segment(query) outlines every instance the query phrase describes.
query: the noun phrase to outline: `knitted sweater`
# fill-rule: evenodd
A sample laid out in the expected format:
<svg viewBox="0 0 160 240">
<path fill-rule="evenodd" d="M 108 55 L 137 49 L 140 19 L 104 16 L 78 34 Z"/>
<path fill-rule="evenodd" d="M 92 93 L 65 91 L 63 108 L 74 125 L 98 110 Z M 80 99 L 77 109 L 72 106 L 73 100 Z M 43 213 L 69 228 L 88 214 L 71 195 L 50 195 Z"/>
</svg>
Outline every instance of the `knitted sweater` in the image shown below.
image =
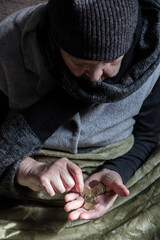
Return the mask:
<svg viewBox="0 0 160 240">
<path fill-rule="evenodd" d="M 114 103 L 93 105 L 86 110 L 81 109 L 78 113 L 73 108 L 72 118 L 68 115 L 65 122 L 59 120 L 60 111 L 56 110 L 59 114 L 55 121 L 55 111 L 51 112 L 52 106 L 46 108 L 46 103 L 53 101 L 52 96 L 41 98 L 52 89 L 56 89 L 56 84 L 44 66 L 44 60 L 38 47 L 35 30 L 45 9 L 45 4 L 40 5 L 28 8 L 13 14 L 0 23 L 0 45 L 4 47 L 0 49 L 0 89 L 7 105 L 8 98 L 9 111 L 11 113 L 6 120 L 2 119 L 3 123 L 0 132 L 1 143 L 0 152 L 1 163 L 0 168 L 1 181 L 0 186 L 4 195 L 15 196 L 20 197 L 15 187 L 14 179 L 18 165 L 25 158 L 38 151 L 44 146 L 54 149 L 59 149 L 75 153 L 81 149 L 85 149 L 105 146 L 127 138 L 133 132 L 135 136 L 135 143 L 131 150 L 125 155 L 108 162 L 103 166 L 119 172 L 125 182 L 129 179 L 136 169 L 145 161 L 156 145 L 160 131 L 159 120 L 160 116 L 159 83 L 158 79 L 160 74 L 159 58 L 160 34 L 159 23 L 160 19 L 159 12 L 160 7 L 157 1 L 150 0 L 147 7 L 144 10 L 144 20 L 140 44 L 142 48 L 143 58 L 139 57 L 139 62 L 134 66 L 134 70 L 126 74 L 124 78 L 139 76 L 139 78 L 146 79 L 144 84 L 126 98 L 120 101 Z M 152 31 L 148 26 L 152 18 L 147 18 L 149 9 L 155 17 L 152 21 Z M 153 35 L 155 43 L 153 48 L 152 38 L 145 42 L 145 36 Z M 42 119 L 38 120 L 39 114 L 42 110 L 42 106 L 45 106 Z M 47 128 L 43 126 L 46 120 L 53 124 L 47 124 Z M 32 111 L 28 110 L 28 107 L 33 105 Z M 46 78 L 42 77 L 45 73 Z"/>
</svg>

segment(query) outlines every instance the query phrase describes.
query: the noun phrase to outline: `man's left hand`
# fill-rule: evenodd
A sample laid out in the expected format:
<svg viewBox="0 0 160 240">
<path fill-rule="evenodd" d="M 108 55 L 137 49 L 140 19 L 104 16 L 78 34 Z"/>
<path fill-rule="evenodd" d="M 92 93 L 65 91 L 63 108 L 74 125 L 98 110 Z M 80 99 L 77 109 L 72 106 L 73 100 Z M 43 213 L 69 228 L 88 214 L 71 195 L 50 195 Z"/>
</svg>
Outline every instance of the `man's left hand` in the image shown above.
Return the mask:
<svg viewBox="0 0 160 240">
<path fill-rule="evenodd" d="M 83 209 L 84 202 L 84 198 L 79 195 L 81 194 L 77 193 L 71 193 L 66 195 L 65 197 L 65 201 L 67 202 L 64 208 L 67 212 L 71 211 L 73 211 L 69 213 L 68 219 L 71 221 L 79 219 L 89 220 L 98 218 L 102 216 L 106 213 L 109 208 L 111 208 L 116 199 L 118 195 L 121 196 L 127 196 L 129 195 L 129 191 L 125 186 L 122 181 L 122 179 L 120 175 L 116 172 L 108 169 L 104 169 L 94 174 L 90 177 L 89 177 L 85 183 L 85 187 L 90 188 L 90 183 L 94 180 L 96 180 L 103 183 L 106 187 L 106 192 L 102 195 L 97 196 L 96 198 L 96 202 L 93 209 L 88 211 L 84 207 Z"/>
</svg>

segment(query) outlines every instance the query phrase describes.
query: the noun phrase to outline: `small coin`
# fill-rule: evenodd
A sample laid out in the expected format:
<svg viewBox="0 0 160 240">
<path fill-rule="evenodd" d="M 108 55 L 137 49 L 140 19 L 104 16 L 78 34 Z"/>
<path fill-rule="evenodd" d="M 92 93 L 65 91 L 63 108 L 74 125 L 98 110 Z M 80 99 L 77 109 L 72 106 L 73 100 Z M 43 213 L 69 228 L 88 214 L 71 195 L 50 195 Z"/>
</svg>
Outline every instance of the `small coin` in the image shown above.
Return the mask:
<svg viewBox="0 0 160 240">
<path fill-rule="evenodd" d="M 98 186 L 94 186 L 96 187 L 92 188 L 92 192 L 95 197 L 96 195 L 96 197 L 100 195 L 101 192 Z"/>
<path fill-rule="evenodd" d="M 90 203 L 93 203 L 95 206 L 96 201 L 95 197 L 94 199 L 92 199 L 91 198 Z"/>
<path fill-rule="evenodd" d="M 95 180 L 93 181 L 92 181 L 90 186 L 93 186 L 91 187 L 93 188 L 89 189 L 85 187 L 82 193 L 81 192 L 81 196 L 84 198 L 85 204 L 84 202 L 84 207 L 86 210 L 90 210 L 93 209 L 96 201 L 96 197 L 104 193 L 105 193 L 105 188 L 104 184 Z"/>
<path fill-rule="evenodd" d="M 92 192 L 96 197 L 100 195 L 105 193 L 105 186 L 101 183 L 100 183 L 92 188 Z"/>
<path fill-rule="evenodd" d="M 82 193 L 81 192 L 81 196 L 84 198 L 86 195 L 90 194 L 90 189 L 89 189 L 85 187 Z"/>
<path fill-rule="evenodd" d="M 103 183 L 99 183 L 98 185 L 101 190 L 101 194 L 104 194 L 106 190 L 106 188 L 104 184 Z"/>
<path fill-rule="evenodd" d="M 83 207 L 87 210 L 92 210 L 94 208 L 94 204 L 90 202 L 85 202 L 84 206 Z"/>
<path fill-rule="evenodd" d="M 86 202 L 89 202 L 93 200 L 94 198 L 95 200 L 95 196 L 90 190 L 90 193 L 85 195 L 85 197 L 84 197 Z"/>
<path fill-rule="evenodd" d="M 96 180 L 94 180 L 90 182 L 89 186 L 92 188 L 95 186 L 99 184 L 100 183 Z"/>
</svg>

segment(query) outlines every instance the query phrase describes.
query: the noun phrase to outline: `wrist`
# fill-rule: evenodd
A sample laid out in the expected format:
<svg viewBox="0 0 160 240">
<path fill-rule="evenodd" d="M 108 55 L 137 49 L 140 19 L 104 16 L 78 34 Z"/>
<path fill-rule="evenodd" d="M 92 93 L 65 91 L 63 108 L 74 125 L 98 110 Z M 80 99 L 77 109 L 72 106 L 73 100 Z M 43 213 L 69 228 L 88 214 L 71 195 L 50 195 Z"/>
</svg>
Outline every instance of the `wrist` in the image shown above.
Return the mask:
<svg viewBox="0 0 160 240">
<path fill-rule="evenodd" d="M 30 157 L 25 158 L 21 163 L 20 163 L 18 167 L 16 176 L 15 181 L 19 184 L 23 186 L 27 186 L 27 182 L 26 180 L 27 176 L 31 173 L 33 169 L 37 169 L 37 172 L 40 166 L 45 165 L 45 163 L 39 162 L 34 159 Z"/>
</svg>

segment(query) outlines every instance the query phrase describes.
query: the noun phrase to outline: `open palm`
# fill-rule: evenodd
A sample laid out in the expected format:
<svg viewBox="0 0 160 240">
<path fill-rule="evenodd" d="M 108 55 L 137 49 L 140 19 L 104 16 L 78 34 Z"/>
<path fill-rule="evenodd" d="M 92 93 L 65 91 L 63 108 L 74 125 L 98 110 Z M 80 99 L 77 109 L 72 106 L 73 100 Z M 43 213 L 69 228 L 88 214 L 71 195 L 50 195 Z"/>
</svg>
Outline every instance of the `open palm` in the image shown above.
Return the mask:
<svg viewBox="0 0 160 240">
<path fill-rule="evenodd" d="M 84 219 L 86 220 L 99 218 L 105 214 L 109 208 L 111 208 L 116 199 L 118 195 L 123 196 L 127 196 L 129 193 L 128 189 L 123 185 L 122 180 L 120 176 L 117 172 L 109 170 L 110 169 L 103 169 L 103 170 L 94 174 L 90 177 L 89 177 L 85 183 L 85 187 L 90 188 L 90 183 L 94 180 L 96 180 L 102 182 L 106 187 L 106 191 L 107 192 L 102 195 L 96 197 L 96 201 L 93 209 L 89 211 L 83 208 L 84 202 L 84 198 L 79 195 L 81 194 L 77 193 L 71 193 L 66 195 L 65 197 L 65 201 L 68 202 L 64 207 L 67 212 L 70 211 L 68 218 L 72 221 L 78 219 Z"/>
</svg>

